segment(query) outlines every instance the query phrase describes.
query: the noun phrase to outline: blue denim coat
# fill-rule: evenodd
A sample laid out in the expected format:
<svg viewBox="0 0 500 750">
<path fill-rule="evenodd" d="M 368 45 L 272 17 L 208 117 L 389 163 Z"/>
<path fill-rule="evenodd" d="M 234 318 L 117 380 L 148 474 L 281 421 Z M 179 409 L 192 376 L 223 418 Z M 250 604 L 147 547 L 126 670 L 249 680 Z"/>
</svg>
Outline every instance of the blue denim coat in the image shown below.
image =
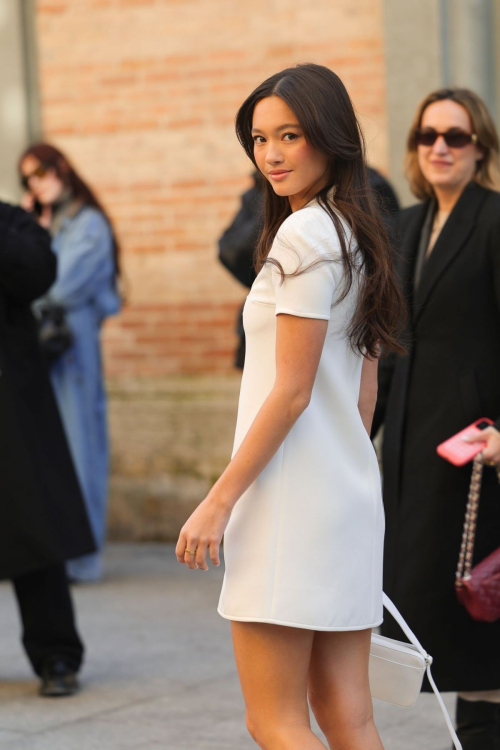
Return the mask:
<svg viewBox="0 0 500 750">
<path fill-rule="evenodd" d="M 51 366 L 51 379 L 86 504 L 97 548 L 101 549 L 105 539 L 107 504 L 109 459 L 105 394 L 101 361 L 100 330 L 105 318 L 120 311 L 120 298 L 116 289 L 112 234 L 108 223 L 102 213 L 86 205 L 73 216 L 65 218 L 53 239 L 52 248 L 58 259 L 57 279 L 44 299 L 65 307 L 68 324 L 73 334 L 73 344 Z M 103 574 L 100 552 L 68 562 L 68 574 L 77 580 L 96 580 Z"/>
</svg>

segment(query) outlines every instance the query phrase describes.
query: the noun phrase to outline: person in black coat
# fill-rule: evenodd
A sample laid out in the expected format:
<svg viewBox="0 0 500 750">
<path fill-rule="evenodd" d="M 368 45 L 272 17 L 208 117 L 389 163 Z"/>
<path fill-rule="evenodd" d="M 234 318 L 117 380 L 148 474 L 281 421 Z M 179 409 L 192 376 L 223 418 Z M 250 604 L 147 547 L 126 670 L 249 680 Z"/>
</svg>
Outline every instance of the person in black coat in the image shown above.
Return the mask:
<svg viewBox="0 0 500 750">
<path fill-rule="evenodd" d="M 256 276 L 254 264 L 254 254 L 261 230 L 263 214 L 263 192 L 259 182 L 259 173 L 253 172 L 253 186 L 241 196 L 241 206 L 233 220 L 219 239 L 219 260 L 236 279 L 247 288 L 251 287 Z M 243 306 L 238 313 L 236 330 L 239 340 L 234 363 L 236 368 L 243 369 L 245 357 L 245 336 L 243 326 Z"/>
<path fill-rule="evenodd" d="M 23 644 L 34 671 L 42 678 L 41 693 L 47 697 L 74 693 L 78 685 L 76 675 L 82 663 L 83 645 L 77 632 L 64 561 L 93 551 L 95 547 L 77 479 L 38 342 L 36 325 L 30 307 L 31 303 L 48 289 L 56 277 L 56 259 L 52 252 L 49 234 L 22 210 L 0 202 L 0 548 L 0 579 L 12 579 L 23 625 Z"/>
<path fill-rule="evenodd" d="M 219 239 L 219 260 L 239 282 L 248 288 L 252 286 L 256 276 L 254 261 L 254 254 L 261 230 L 263 218 L 263 192 L 259 182 L 259 173 L 253 172 L 254 185 L 241 197 L 241 206 L 232 222 Z M 399 209 L 398 199 L 389 181 L 373 168 L 368 167 L 368 175 L 371 187 L 391 238 L 394 232 L 394 221 Z M 243 326 L 243 306 L 238 313 L 236 329 L 239 339 L 235 360 L 235 367 L 242 369 L 244 365 L 245 353 L 245 336 Z"/>
<path fill-rule="evenodd" d="M 500 749 L 500 622 L 475 622 L 457 600 L 454 585 L 472 465 L 458 468 L 437 455 L 436 446 L 480 418 L 489 417 L 496 423 L 480 435 L 487 444 L 481 455 L 485 463 L 500 463 L 500 194 L 492 189 L 498 158 L 498 140 L 492 119 L 481 99 L 468 90 L 453 89 L 434 92 L 420 105 L 408 139 L 407 172 L 413 191 L 423 202 L 401 212 L 399 270 L 409 307 L 409 320 L 406 332 L 407 356 L 382 359 L 379 366 L 379 395 L 372 433 L 384 424 L 382 455 L 386 525 L 384 588 L 426 649 L 434 656 L 433 672 L 439 689 L 458 692 L 457 715 L 458 734 L 465 750 Z M 494 468 L 485 468 L 480 504 L 474 564 L 500 546 L 500 489 Z M 382 634 L 397 638 L 402 635 L 392 618 L 386 617 Z"/>
</svg>

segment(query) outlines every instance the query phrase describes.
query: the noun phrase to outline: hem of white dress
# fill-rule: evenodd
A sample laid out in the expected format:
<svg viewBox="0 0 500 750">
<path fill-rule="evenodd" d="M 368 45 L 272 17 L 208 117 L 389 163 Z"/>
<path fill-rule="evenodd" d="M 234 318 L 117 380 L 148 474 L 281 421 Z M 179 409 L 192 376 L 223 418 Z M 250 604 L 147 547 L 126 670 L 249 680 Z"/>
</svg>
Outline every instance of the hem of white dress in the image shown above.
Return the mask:
<svg viewBox="0 0 500 750">
<path fill-rule="evenodd" d="M 217 611 L 220 616 L 228 620 L 246 622 L 257 622 L 297 628 L 318 631 L 340 632 L 343 631 L 354 631 L 374 628 L 379 626 L 383 623 L 383 618 L 373 623 L 364 625 L 353 625 L 336 627 L 308 625 L 304 624 L 284 621 L 268 618 L 248 617 L 232 616 L 224 613 L 218 607 Z"/>
</svg>

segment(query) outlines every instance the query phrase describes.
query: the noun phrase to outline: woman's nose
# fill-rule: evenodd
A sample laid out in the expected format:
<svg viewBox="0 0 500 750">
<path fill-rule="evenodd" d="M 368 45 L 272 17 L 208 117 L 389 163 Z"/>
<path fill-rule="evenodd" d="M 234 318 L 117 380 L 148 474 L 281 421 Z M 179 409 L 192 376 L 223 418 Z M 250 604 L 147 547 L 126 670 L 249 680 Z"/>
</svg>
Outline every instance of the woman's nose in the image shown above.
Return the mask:
<svg viewBox="0 0 500 750">
<path fill-rule="evenodd" d="M 270 144 L 267 150 L 266 157 L 266 162 L 272 164 L 281 163 L 283 160 L 283 158 L 280 147 L 276 146 Z"/>
<path fill-rule="evenodd" d="M 443 136 L 439 135 L 437 138 L 433 147 L 433 151 L 440 154 L 449 153 L 449 148 Z"/>
</svg>

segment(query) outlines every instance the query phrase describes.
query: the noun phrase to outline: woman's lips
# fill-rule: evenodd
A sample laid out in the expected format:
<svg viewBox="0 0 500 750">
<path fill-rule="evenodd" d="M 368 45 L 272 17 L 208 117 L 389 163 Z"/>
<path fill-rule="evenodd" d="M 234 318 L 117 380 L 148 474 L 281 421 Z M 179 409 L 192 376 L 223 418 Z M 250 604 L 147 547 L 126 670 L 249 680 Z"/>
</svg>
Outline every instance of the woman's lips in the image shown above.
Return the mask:
<svg viewBox="0 0 500 750">
<path fill-rule="evenodd" d="M 273 181 L 278 181 L 282 180 L 287 177 L 287 175 L 291 173 L 292 170 L 274 170 L 276 171 L 269 172 L 269 175 Z"/>
</svg>

